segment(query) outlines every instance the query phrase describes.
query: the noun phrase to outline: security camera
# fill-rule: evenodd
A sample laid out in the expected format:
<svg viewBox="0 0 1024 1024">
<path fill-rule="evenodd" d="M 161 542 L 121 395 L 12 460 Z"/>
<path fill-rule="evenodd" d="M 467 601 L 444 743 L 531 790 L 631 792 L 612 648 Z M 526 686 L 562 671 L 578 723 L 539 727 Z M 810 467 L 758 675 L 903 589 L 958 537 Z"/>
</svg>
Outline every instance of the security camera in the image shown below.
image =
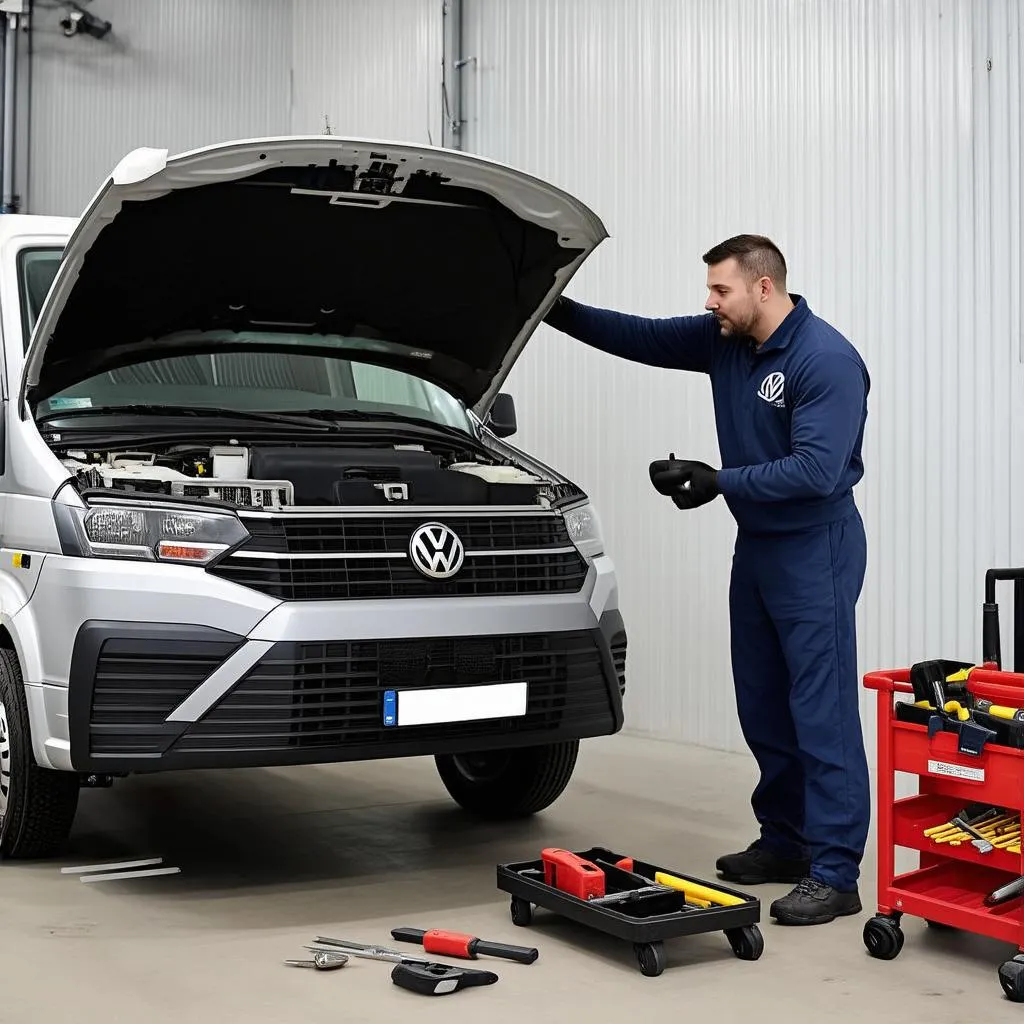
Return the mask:
<svg viewBox="0 0 1024 1024">
<path fill-rule="evenodd" d="M 82 32 L 101 40 L 111 31 L 111 22 L 102 20 L 77 6 L 68 8 L 66 15 L 60 19 L 60 24 L 65 36 L 70 37 Z"/>
</svg>

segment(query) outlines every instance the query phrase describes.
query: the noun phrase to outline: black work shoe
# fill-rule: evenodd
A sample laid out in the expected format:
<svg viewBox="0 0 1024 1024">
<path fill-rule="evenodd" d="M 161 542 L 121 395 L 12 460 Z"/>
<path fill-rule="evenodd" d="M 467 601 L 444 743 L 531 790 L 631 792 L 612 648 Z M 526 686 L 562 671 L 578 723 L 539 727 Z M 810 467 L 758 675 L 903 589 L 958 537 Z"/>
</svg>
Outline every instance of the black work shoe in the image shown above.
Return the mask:
<svg viewBox="0 0 1024 1024">
<path fill-rule="evenodd" d="M 781 925 L 811 925 L 831 922 L 837 917 L 860 913 L 862 909 L 858 891 L 841 892 L 828 885 L 809 877 L 803 879 L 789 894 L 774 901 L 770 908 L 770 915 Z"/>
<path fill-rule="evenodd" d="M 724 880 L 743 885 L 752 885 L 772 883 L 793 884 L 798 882 L 810 872 L 810 859 L 783 859 L 753 843 L 746 851 L 721 857 L 715 865 L 720 877 Z"/>
</svg>

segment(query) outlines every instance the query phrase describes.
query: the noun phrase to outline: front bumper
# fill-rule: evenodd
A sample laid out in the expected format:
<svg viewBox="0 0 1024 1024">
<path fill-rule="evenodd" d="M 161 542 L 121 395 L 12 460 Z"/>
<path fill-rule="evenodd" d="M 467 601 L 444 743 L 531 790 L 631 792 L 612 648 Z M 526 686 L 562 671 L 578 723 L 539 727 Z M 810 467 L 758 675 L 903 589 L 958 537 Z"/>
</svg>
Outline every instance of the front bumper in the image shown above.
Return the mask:
<svg viewBox="0 0 1024 1024">
<path fill-rule="evenodd" d="M 44 677 L 28 685 L 38 693 L 32 725 L 39 762 L 89 773 L 117 773 L 217 767 L 247 767 L 321 763 L 520 747 L 614 733 L 622 727 L 626 638 L 610 562 L 598 558 L 581 593 L 544 597 L 306 603 L 274 603 L 250 609 L 251 617 L 225 599 L 238 599 L 242 588 L 219 581 L 192 599 L 176 588 L 173 615 L 155 615 L 157 592 L 135 601 L 141 618 L 125 617 L 125 594 L 109 580 L 72 605 L 91 611 L 67 632 L 67 685 L 63 687 L 51 655 Z M 383 724 L 385 690 L 517 682 L 528 683 L 527 714 L 503 719 L 398 727 Z M 66 606 L 69 586 L 85 580 L 57 572 L 47 581 L 45 567 L 29 610 L 46 614 L 48 589 L 57 584 Z"/>
</svg>

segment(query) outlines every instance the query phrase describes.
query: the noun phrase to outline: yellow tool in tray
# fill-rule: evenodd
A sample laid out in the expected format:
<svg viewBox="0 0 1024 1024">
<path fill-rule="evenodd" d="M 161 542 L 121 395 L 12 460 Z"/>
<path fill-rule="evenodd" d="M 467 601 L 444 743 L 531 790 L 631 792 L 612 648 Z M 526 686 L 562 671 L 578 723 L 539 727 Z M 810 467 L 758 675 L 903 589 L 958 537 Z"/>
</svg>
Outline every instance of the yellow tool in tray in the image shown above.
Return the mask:
<svg viewBox="0 0 1024 1024">
<path fill-rule="evenodd" d="M 971 712 L 957 701 L 952 700 L 945 702 L 943 710 L 950 714 L 955 712 L 959 721 L 963 722 L 969 720 L 971 716 Z M 929 709 L 933 709 L 933 704 L 928 701 L 923 700 L 914 702 L 915 707 Z"/>
<path fill-rule="evenodd" d="M 1024 722 L 1024 709 L 997 705 L 990 701 L 983 699 L 979 699 L 974 706 L 976 710 L 1000 719 L 1019 723 Z"/>
<path fill-rule="evenodd" d="M 972 672 L 980 666 L 973 666 L 969 668 L 959 670 L 946 676 L 945 680 L 947 683 L 962 682 L 968 681 Z"/>
<path fill-rule="evenodd" d="M 689 901 L 695 903 L 715 904 L 723 906 L 738 906 L 744 904 L 745 900 L 709 887 L 658 871 L 655 875 L 655 882 L 683 892 Z"/>
<path fill-rule="evenodd" d="M 1020 813 L 992 807 L 988 815 L 975 816 L 975 821 L 967 821 L 973 831 L 979 835 L 995 849 L 1002 849 L 1012 853 L 1020 853 L 1021 829 Z M 924 835 L 939 845 L 946 844 L 955 847 L 972 842 L 975 837 L 961 828 L 954 819 L 943 824 L 924 830 Z M 987 847 L 983 852 L 991 852 Z"/>
<path fill-rule="evenodd" d="M 744 901 L 724 892 L 683 879 L 665 872 L 655 872 L 654 880 L 639 873 L 637 877 L 649 882 L 683 892 L 689 905 L 707 909 L 714 904 L 725 906 L 743 905 Z M 624 857 L 616 862 L 614 866 L 635 874 L 635 865 L 632 857 Z"/>
</svg>

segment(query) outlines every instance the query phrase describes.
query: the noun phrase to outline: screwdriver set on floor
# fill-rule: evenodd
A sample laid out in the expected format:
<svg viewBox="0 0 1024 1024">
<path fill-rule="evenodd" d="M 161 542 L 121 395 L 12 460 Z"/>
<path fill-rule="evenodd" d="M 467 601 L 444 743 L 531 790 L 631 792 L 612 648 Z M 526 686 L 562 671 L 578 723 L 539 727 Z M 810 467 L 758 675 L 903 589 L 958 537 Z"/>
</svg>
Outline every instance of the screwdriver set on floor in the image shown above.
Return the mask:
<svg viewBox="0 0 1024 1024">
<path fill-rule="evenodd" d="M 391 982 L 404 989 L 422 995 L 445 995 L 473 987 L 491 985 L 498 981 L 498 975 L 492 971 L 467 968 L 446 964 L 391 948 L 366 944 L 349 940 L 318 936 L 312 941 L 316 944 L 304 947 L 313 957 L 301 960 L 286 960 L 285 965 L 324 971 L 333 971 L 344 967 L 351 957 L 378 960 L 395 964 L 391 973 Z M 481 955 L 532 965 L 538 958 L 538 949 L 487 941 L 471 935 L 435 929 L 427 930 L 402 927 L 391 930 L 391 935 L 397 941 L 418 944 L 426 952 L 454 958 L 477 960 Z"/>
</svg>

